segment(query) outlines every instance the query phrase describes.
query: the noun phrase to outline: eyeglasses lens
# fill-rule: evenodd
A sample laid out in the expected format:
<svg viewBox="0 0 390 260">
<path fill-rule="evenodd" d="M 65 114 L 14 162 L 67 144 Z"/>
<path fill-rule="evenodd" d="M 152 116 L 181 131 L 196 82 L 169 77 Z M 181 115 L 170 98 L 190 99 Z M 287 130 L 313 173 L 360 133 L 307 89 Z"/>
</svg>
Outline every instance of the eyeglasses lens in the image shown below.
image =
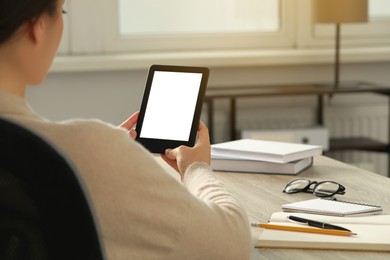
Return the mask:
<svg viewBox="0 0 390 260">
<path fill-rule="evenodd" d="M 300 179 L 298 180 L 293 181 L 287 185 L 284 191 L 286 193 L 295 193 L 300 192 L 307 188 L 307 187 L 310 183 L 310 180 Z"/>
<path fill-rule="evenodd" d="M 323 183 L 319 183 L 314 187 L 313 194 L 319 197 L 327 197 L 332 196 L 338 192 L 340 187 L 339 184 L 332 182 L 321 182 Z"/>
</svg>

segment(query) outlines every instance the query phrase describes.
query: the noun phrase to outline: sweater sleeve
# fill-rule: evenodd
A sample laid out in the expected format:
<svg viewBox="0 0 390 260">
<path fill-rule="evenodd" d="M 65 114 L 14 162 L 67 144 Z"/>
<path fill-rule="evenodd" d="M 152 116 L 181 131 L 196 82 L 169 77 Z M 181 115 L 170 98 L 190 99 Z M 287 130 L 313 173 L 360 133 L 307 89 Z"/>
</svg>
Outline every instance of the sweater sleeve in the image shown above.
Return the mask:
<svg viewBox="0 0 390 260">
<path fill-rule="evenodd" d="M 189 201 L 190 210 L 188 218 L 184 227 L 179 246 L 181 255 L 177 258 L 188 259 L 198 254 L 199 259 L 249 259 L 251 242 L 249 225 L 246 213 L 245 213 L 237 200 L 227 190 L 222 183 L 215 178 L 209 166 L 202 163 L 195 163 L 188 168 L 183 183 L 196 199 Z"/>
</svg>

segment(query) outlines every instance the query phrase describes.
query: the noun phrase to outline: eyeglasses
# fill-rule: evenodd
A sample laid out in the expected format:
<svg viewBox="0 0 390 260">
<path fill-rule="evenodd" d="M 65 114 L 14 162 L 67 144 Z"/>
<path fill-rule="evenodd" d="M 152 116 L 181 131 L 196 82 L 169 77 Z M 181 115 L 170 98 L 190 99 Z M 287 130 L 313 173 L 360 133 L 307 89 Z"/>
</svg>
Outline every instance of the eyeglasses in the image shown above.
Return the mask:
<svg viewBox="0 0 390 260">
<path fill-rule="evenodd" d="M 303 192 L 312 193 L 318 197 L 330 197 L 336 194 L 340 194 L 341 195 L 345 194 L 345 187 L 337 182 L 329 181 L 323 181 L 319 182 L 315 181 L 311 181 L 306 179 L 297 179 L 288 183 L 283 191 L 285 193 L 291 194 L 296 193 Z"/>
</svg>

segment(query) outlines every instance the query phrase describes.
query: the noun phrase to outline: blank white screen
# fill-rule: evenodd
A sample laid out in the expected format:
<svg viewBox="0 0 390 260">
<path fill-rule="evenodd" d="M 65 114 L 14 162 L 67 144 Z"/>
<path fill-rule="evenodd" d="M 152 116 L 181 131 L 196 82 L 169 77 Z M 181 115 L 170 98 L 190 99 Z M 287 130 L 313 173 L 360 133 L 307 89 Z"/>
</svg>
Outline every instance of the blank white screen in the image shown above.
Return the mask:
<svg viewBox="0 0 390 260">
<path fill-rule="evenodd" d="M 202 77 L 202 73 L 173 72 L 156 71 L 154 76 L 146 109 L 140 136 L 142 138 L 165 139 L 169 140 L 188 141 L 201 82 Z"/>
</svg>

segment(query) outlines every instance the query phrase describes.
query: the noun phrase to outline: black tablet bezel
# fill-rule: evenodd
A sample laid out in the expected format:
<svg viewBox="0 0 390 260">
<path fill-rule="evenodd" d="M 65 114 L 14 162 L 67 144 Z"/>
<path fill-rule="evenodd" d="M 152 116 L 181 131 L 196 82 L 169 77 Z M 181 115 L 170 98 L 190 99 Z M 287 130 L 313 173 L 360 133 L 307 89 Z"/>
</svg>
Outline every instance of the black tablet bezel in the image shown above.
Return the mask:
<svg viewBox="0 0 390 260">
<path fill-rule="evenodd" d="M 206 91 L 209 74 L 209 69 L 205 67 L 180 66 L 164 65 L 152 65 L 149 69 L 147 80 L 137 123 L 136 128 L 137 135 L 136 140 L 142 144 L 147 149 L 151 152 L 160 154 L 164 153 L 166 149 L 173 149 L 182 145 L 193 147 L 195 143 L 200 118 L 202 110 L 204 96 Z M 140 136 L 142 131 L 142 127 L 153 80 L 156 71 L 178 72 L 201 73 L 202 77 L 199 89 L 197 100 L 190 131 L 189 139 L 188 141 L 168 140 L 164 139 L 142 138 Z M 166 116 L 174 116 L 175 114 L 170 111 Z"/>
</svg>

